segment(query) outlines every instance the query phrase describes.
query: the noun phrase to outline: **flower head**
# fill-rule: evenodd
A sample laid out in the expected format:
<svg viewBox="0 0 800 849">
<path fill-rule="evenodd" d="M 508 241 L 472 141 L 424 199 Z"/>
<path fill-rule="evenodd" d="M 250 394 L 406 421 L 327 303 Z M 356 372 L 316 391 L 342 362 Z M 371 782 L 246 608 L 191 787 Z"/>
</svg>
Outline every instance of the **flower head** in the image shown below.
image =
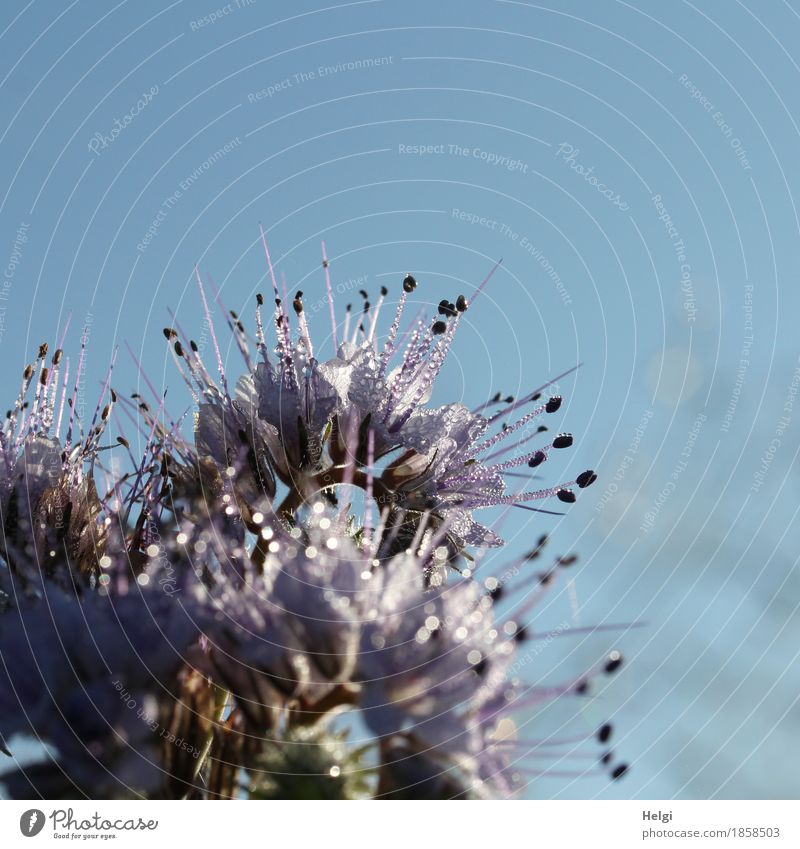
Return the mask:
<svg viewBox="0 0 800 849">
<path fill-rule="evenodd" d="M 154 792 L 164 779 L 159 765 L 160 723 L 166 723 L 187 649 L 197 636 L 197 629 L 187 617 L 180 617 L 164 594 L 136 592 L 120 596 L 89 596 L 81 601 L 53 587 L 40 598 L 19 597 L 14 606 L 0 617 L 0 736 L 7 747 L 15 735 L 32 736 L 50 747 L 45 761 L 4 778 L 13 796 L 31 795 L 32 789 L 48 798 L 65 798 L 81 792 L 98 799 Z"/>
<path fill-rule="evenodd" d="M 60 351 L 46 367 L 46 347 L 25 371 L 21 394 L 0 432 L 0 499 L 5 537 L 0 566 L 0 731 L 4 747 L 18 734 L 34 734 L 51 748 L 47 762 L 11 776 L 12 794 L 155 795 L 186 798 L 228 797 L 239 794 L 244 769 L 252 796 L 291 794 L 459 797 L 509 797 L 542 769 L 542 758 L 587 757 L 616 778 L 626 770 L 608 751 L 585 751 L 588 736 L 551 738 L 527 738 L 521 716 L 543 702 L 587 695 L 593 678 L 620 666 L 616 655 L 558 686 L 526 681 L 518 674 L 528 662 L 536 605 L 574 558 L 560 558 L 545 572 L 534 571 L 543 541 L 497 576 L 486 575 L 489 551 L 504 544 L 492 528 L 480 524 L 480 509 L 502 505 L 540 511 L 530 503 L 552 498 L 568 504 L 596 478 L 592 469 L 544 490 L 511 485 L 573 442 L 566 432 L 544 442 L 542 420 L 562 407 L 549 382 L 519 399 L 497 397 L 473 410 L 459 403 L 431 406 L 434 388 L 463 317 L 495 270 L 470 294 L 440 301 L 433 317 L 405 318 L 418 281 L 409 273 L 401 281 L 390 325 L 380 332 L 390 293 L 384 286 L 373 306 L 367 293 L 357 318 L 349 307 L 338 322 L 324 246 L 323 263 L 334 355 L 321 360 L 307 320 L 303 291 L 289 297 L 279 284 L 262 234 L 273 294 L 275 343 L 268 346 L 262 314 L 266 299 L 257 295 L 254 341 L 235 312 L 223 312 L 246 369 L 236 383 L 228 379 L 200 272 L 195 273 L 217 364 L 211 369 L 176 319 L 163 331 L 177 368 L 197 408 L 192 434 L 143 375 L 154 399 L 119 397 L 107 379 L 93 418 L 83 423 L 65 375 L 59 391 Z M 348 711 L 359 711 L 371 735 L 375 776 L 335 724 Z M 137 454 L 121 431 L 113 444 L 105 441 L 115 402 L 141 430 Z M 322 780 L 284 781 L 273 776 L 288 768 L 324 772 Z M 596 737 L 605 747 L 611 727 L 604 723 Z"/>
</svg>

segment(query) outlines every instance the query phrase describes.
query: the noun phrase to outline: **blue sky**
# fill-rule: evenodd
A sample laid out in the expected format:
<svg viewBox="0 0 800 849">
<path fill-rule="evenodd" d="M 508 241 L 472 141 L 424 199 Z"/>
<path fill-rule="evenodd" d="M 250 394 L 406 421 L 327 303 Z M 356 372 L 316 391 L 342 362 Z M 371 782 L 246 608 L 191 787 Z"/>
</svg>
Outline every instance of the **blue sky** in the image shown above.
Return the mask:
<svg viewBox="0 0 800 849">
<path fill-rule="evenodd" d="M 89 404 L 116 345 L 121 347 L 113 384 L 124 392 L 141 388 L 126 342 L 159 389 L 171 385 L 176 412 L 185 404 L 160 332 L 173 308 L 185 328 L 201 332 L 203 317 L 192 281 L 194 263 L 216 283 L 227 305 L 251 320 L 255 293 L 268 286 L 257 231 L 263 222 L 279 270 L 310 299 L 323 296 L 319 240 L 326 241 L 342 303 L 415 273 L 422 303 L 471 292 L 497 258 L 504 264 L 467 318 L 435 398 L 476 405 L 497 391 L 516 395 L 580 362 L 579 372 L 559 385 L 566 397 L 559 426 L 576 434 L 576 445 L 548 475 L 596 468 L 601 478 L 563 518 L 514 516 L 502 527 L 513 550 L 522 550 L 543 530 L 553 531 L 553 546 L 583 555 L 569 585 L 549 603 L 543 621 L 595 624 L 644 622 L 644 628 L 590 637 L 564 636 L 542 661 L 557 673 L 577 672 L 606 648 L 619 645 L 631 662 L 578 720 L 590 727 L 611 714 L 619 727 L 617 750 L 636 765 L 625 781 L 544 779 L 531 786 L 532 796 L 797 796 L 798 767 L 784 755 L 798 734 L 796 567 L 798 411 L 798 163 L 800 3 L 792 2 L 437 2 L 370 0 L 323 7 L 310 2 L 76 2 L 65 4 L 8 1 L 0 14 L 2 129 L 0 133 L 0 347 L 3 391 L 10 402 L 21 370 L 44 339 L 54 340 L 71 313 L 67 348 L 76 351 L 83 325 L 89 330 L 84 394 Z M 315 337 L 329 332 L 326 310 L 310 315 Z"/>
</svg>

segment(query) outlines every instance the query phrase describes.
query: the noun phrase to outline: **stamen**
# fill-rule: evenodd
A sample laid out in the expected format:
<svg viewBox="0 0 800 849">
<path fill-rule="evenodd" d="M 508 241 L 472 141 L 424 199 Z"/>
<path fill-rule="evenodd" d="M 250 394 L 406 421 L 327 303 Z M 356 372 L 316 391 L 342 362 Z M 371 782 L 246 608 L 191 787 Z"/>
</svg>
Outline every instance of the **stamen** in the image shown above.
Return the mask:
<svg viewBox="0 0 800 849">
<path fill-rule="evenodd" d="M 195 266 L 195 274 L 201 297 L 205 317 L 214 348 L 221 380 L 224 390 L 226 398 L 230 399 L 223 363 L 213 324 L 213 320 L 208 305 L 199 271 L 199 267 Z"/>
<path fill-rule="evenodd" d="M 323 239 L 322 244 L 323 267 L 325 274 L 326 287 L 332 330 L 332 336 L 334 351 L 338 351 L 337 328 L 332 288 L 329 267 L 329 261 L 326 252 L 326 247 Z"/>
</svg>

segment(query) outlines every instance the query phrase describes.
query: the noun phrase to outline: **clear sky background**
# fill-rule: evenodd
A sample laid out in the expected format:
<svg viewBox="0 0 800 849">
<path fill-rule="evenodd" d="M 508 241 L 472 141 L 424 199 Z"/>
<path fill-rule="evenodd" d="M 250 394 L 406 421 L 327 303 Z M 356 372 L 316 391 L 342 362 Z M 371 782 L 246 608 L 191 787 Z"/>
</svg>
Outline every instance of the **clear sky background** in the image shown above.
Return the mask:
<svg viewBox="0 0 800 849">
<path fill-rule="evenodd" d="M 528 790 L 532 797 L 796 797 L 800 793 L 797 539 L 800 402 L 798 151 L 800 147 L 800 5 L 796 2 L 558 2 L 371 0 L 326 6 L 315 2 L 130 2 L 5 0 L 0 11 L 0 381 L 9 404 L 25 362 L 73 316 L 65 348 L 77 352 L 82 326 L 89 329 L 84 403 L 91 406 L 115 345 L 121 347 L 113 383 L 122 392 L 140 388 L 127 341 L 158 388 L 170 385 L 173 412 L 187 406 L 160 333 L 175 308 L 182 326 L 200 336 L 203 319 L 191 274 L 196 262 L 251 325 L 255 292 L 267 288 L 257 226 L 263 221 L 279 271 L 312 302 L 324 294 L 319 241 L 325 238 L 342 304 L 415 273 L 421 302 L 470 293 L 498 257 L 503 267 L 467 317 L 434 399 L 477 405 L 496 391 L 517 394 L 580 362 L 579 372 L 559 385 L 566 398 L 557 425 L 576 434 L 576 446 L 547 465 L 547 481 L 593 466 L 601 477 L 562 518 L 514 514 L 501 527 L 515 553 L 547 529 L 556 551 L 582 554 L 567 586 L 546 605 L 541 626 L 643 623 L 642 627 L 590 635 L 569 631 L 530 664 L 528 674 L 567 678 L 614 646 L 626 653 L 628 666 L 576 720 L 590 729 L 610 715 L 617 724 L 616 751 L 635 765 L 628 778 L 612 786 L 602 777 L 538 779 Z M 326 309 L 311 310 L 312 331 L 321 339 L 330 331 Z M 239 368 L 236 351 L 226 350 L 232 374 Z"/>
</svg>

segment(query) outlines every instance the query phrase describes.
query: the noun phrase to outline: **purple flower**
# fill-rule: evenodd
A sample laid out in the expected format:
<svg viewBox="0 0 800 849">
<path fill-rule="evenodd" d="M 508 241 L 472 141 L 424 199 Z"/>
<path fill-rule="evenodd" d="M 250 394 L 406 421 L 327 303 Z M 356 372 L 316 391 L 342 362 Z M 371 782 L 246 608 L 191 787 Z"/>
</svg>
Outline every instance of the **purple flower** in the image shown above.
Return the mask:
<svg viewBox="0 0 800 849">
<path fill-rule="evenodd" d="M 76 410 L 78 379 L 82 371 L 84 339 L 75 382 L 70 392 L 69 381 L 69 360 L 64 360 L 59 348 L 47 364 L 47 344 L 40 346 L 36 361 L 25 368 L 20 392 L 13 407 L 0 427 L 0 513 L 4 531 L 3 556 L 12 568 L 26 571 L 28 576 L 59 573 L 90 574 L 105 542 L 106 527 L 100 520 L 103 506 L 95 485 L 94 468 L 102 448 L 101 444 L 116 396 L 112 390 L 110 402 L 103 407 L 98 403 L 89 423 L 82 422 Z M 110 368 L 101 397 L 106 393 L 111 372 Z"/>
<path fill-rule="evenodd" d="M 286 297 L 280 293 L 268 251 L 264 242 L 275 299 L 274 325 L 278 343 L 269 352 L 261 314 L 264 298 L 257 296 L 256 365 L 239 317 L 228 321 L 250 373 L 237 385 L 237 399 L 230 399 L 223 362 L 218 358 L 221 387 L 214 383 L 202 363 L 193 342 L 177 341 L 178 362 L 187 383 L 201 394 L 197 446 L 200 457 L 211 454 L 218 466 L 235 469 L 234 479 L 243 479 L 243 514 L 263 509 L 251 503 L 259 490 L 269 497 L 275 495 L 275 479 L 288 489 L 276 510 L 286 518 L 321 493 L 334 500 L 341 485 L 362 487 L 388 513 L 387 526 L 409 526 L 412 537 L 420 519 L 447 530 L 447 543 L 453 557 L 466 547 L 496 547 L 503 544 L 498 535 L 472 518 L 479 508 L 508 505 L 549 512 L 528 503 L 554 497 L 567 504 L 575 500 L 574 487 L 585 488 L 595 479 L 590 469 L 573 480 L 542 489 L 510 488 L 507 477 L 521 477 L 546 461 L 550 453 L 573 444 L 571 434 L 559 434 L 548 443 L 531 445 L 547 428 L 538 424 L 541 416 L 555 413 L 561 405 L 561 396 L 541 397 L 548 383 L 519 400 L 507 398 L 492 416 L 484 413 L 499 397 L 473 411 L 457 403 L 434 408 L 427 406 L 435 383 L 452 345 L 462 317 L 471 304 L 464 295 L 440 302 L 435 320 L 416 319 L 403 331 L 406 305 L 419 284 L 411 274 L 403 279 L 399 299 L 387 336 L 381 339 L 376 331 L 390 291 L 384 287 L 373 307 L 364 291 L 363 311 L 353 322 L 349 307 L 343 329 L 338 323 L 328 275 L 327 259 L 324 263 L 336 356 L 326 361 L 317 360 L 301 292 L 296 293 L 288 310 Z M 472 302 L 497 269 L 496 265 L 473 295 Z M 501 427 L 501 420 L 517 412 L 520 418 Z"/>
<path fill-rule="evenodd" d="M 51 749 L 44 763 L 20 769 L 4 779 L 13 797 L 41 794 L 44 798 L 61 798 L 84 794 L 94 798 L 119 797 L 154 792 L 164 779 L 159 765 L 160 726 L 177 691 L 177 673 L 198 630 L 166 595 L 136 591 L 118 597 L 91 595 L 81 601 L 53 588 L 37 599 L 18 596 L 13 607 L 0 616 L 0 735 L 7 748 L 15 735 L 31 735 Z"/>
<path fill-rule="evenodd" d="M 279 285 L 264 241 L 274 300 L 275 344 L 268 347 L 262 321 L 263 296 L 257 296 L 255 348 L 237 314 L 223 313 L 244 362 L 244 376 L 229 384 L 199 270 L 197 280 L 216 359 L 216 370 L 206 368 L 199 348 L 175 321 L 163 332 L 197 410 L 192 435 L 185 434 L 186 414 L 174 419 L 145 375 L 153 403 L 136 394 L 120 404 L 142 435 L 136 454 L 122 432 L 111 445 L 105 435 L 117 394 L 105 384 L 112 400 L 85 423 L 75 403 L 82 356 L 71 395 L 60 350 L 46 367 L 46 346 L 24 374 L 22 392 L 0 432 L 0 496 L 5 544 L 0 559 L 0 735 L 6 747 L 19 735 L 32 735 L 50 746 L 46 763 L 13 773 L 8 782 L 12 795 L 220 797 L 235 795 L 244 769 L 255 794 L 283 793 L 282 784 L 253 777 L 270 765 L 294 762 L 275 753 L 297 744 L 300 764 L 328 763 L 345 746 L 335 720 L 346 711 L 359 711 L 374 737 L 379 776 L 375 796 L 508 797 L 540 771 L 543 756 L 573 745 L 573 738 L 527 739 L 519 716 L 547 700 L 585 696 L 595 676 L 614 671 L 621 661 L 613 656 L 561 685 L 527 684 L 516 674 L 527 662 L 536 606 L 570 558 L 539 574 L 532 569 L 542 543 L 498 577 L 483 578 L 488 550 L 503 545 L 493 529 L 479 524 L 477 510 L 501 505 L 540 510 L 531 504 L 551 497 L 568 504 L 596 478 L 592 469 L 544 490 L 511 485 L 573 442 L 566 432 L 544 441 L 541 419 L 559 411 L 561 396 L 542 395 L 549 383 L 519 399 L 496 397 L 472 411 L 461 404 L 431 405 L 433 389 L 462 319 L 498 266 L 471 295 L 441 300 L 434 316 L 406 322 L 406 308 L 418 281 L 406 275 L 386 335 L 378 333 L 389 290 L 338 322 L 323 248 L 335 356 L 318 360 L 301 291 L 289 298 Z M 293 785 L 324 796 L 364 784 L 342 780 L 336 789 L 302 779 Z M 587 755 L 616 778 L 627 768 L 604 751 Z M 103 462 L 112 448 L 127 454 L 127 467 Z M 596 737 L 605 747 L 611 727 L 603 725 Z M 339 742 L 317 758 L 313 748 Z"/>
</svg>

